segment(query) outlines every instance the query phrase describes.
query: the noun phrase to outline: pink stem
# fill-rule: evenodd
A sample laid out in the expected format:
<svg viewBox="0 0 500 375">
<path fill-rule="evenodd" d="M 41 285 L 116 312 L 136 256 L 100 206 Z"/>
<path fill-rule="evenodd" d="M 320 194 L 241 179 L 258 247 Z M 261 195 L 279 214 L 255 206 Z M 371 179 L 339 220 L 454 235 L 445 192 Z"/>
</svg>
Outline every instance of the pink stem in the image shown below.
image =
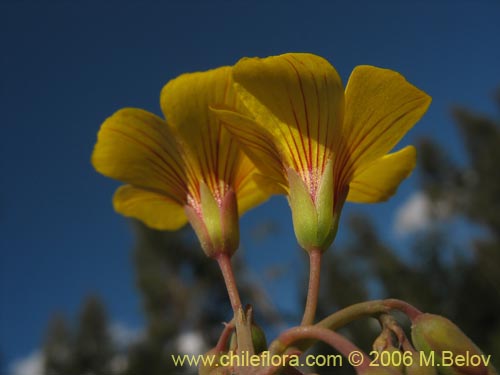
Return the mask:
<svg viewBox="0 0 500 375">
<path fill-rule="evenodd" d="M 235 328 L 234 324 L 231 320 L 231 322 L 226 324 L 225 325 L 224 329 L 220 336 L 216 345 L 216 350 L 219 352 L 223 351 L 227 348 L 227 344 L 229 339 Z"/>
<path fill-rule="evenodd" d="M 234 313 L 235 313 L 242 307 L 240 298 L 233 272 L 230 257 L 225 253 L 220 252 L 215 259 L 217 260 L 223 276 L 225 282 L 229 297 Z"/>
<path fill-rule="evenodd" d="M 322 252 L 318 249 L 313 249 L 309 251 L 310 266 L 310 270 L 308 291 L 306 303 L 304 313 L 301 324 L 302 326 L 311 325 L 314 323 L 319 293 L 320 283 L 321 260 Z"/>
<path fill-rule="evenodd" d="M 302 326 L 292 328 L 282 333 L 279 337 L 271 346 L 271 353 L 277 353 L 272 350 L 273 345 L 281 349 L 285 349 L 298 341 L 309 339 L 313 339 L 322 341 L 326 343 L 336 350 L 346 358 L 351 358 L 352 353 L 359 353 L 361 360 L 356 368 L 357 373 L 361 373 L 369 367 L 369 357 L 354 344 L 341 335 L 328 329 L 316 326 Z M 272 375 L 279 367 L 274 366 L 266 368 L 262 373 L 258 375 Z"/>
<path fill-rule="evenodd" d="M 391 309 L 399 310 L 400 311 L 407 315 L 409 319 L 413 322 L 418 316 L 422 314 L 422 312 L 415 307 L 408 303 L 404 301 L 396 299 L 385 299 L 384 301 L 383 299 L 383 304 Z"/>
</svg>

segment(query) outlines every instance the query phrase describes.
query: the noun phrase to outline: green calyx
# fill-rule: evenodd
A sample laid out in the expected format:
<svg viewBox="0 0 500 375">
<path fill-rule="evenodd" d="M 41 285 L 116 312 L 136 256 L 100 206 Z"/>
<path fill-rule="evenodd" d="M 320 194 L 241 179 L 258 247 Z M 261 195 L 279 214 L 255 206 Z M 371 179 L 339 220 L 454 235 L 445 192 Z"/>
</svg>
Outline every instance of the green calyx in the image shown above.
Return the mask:
<svg viewBox="0 0 500 375">
<path fill-rule="evenodd" d="M 253 342 L 254 352 L 257 354 L 259 354 L 266 350 L 267 350 L 267 342 L 265 334 L 261 327 L 254 323 L 252 323 L 251 328 L 252 344 Z M 229 346 L 229 350 L 236 351 L 237 347 L 237 333 L 234 331 L 231 337 Z"/>
<path fill-rule="evenodd" d="M 185 206 L 185 211 L 188 218 L 200 241 L 202 247 L 207 256 L 213 257 L 221 253 L 225 253 L 232 255 L 237 250 L 239 243 L 239 220 L 236 197 L 235 193 L 232 189 L 227 192 L 220 202 L 216 200 L 213 194 L 205 183 L 201 182 L 200 185 L 201 207 L 201 214 L 197 213 L 191 206 Z"/>
<path fill-rule="evenodd" d="M 452 375 L 483 375 L 496 373 L 491 363 L 491 356 L 483 354 L 479 348 L 451 321 L 441 316 L 427 313 L 418 316 L 413 322 L 411 330 L 412 341 L 416 349 L 423 352 L 429 356 L 434 354 L 436 363 L 445 374 Z M 459 359 L 460 363 L 456 361 Z"/>
<path fill-rule="evenodd" d="M 288 168 L 289 195 L 288 199 L 291 208 L 294 230 L 298 241 L 301 247 L 308 251 L 315 249 L 325 250 L 330 246 L 334 239 L 338 228 L 339 213 L 334 211 L 334 197 L 333 174 L 332 160 L 330 160 L 326 167 L 319 184 L 315 199 L 312 198 L 310 190 L 295 170 Z"/>
</svg>

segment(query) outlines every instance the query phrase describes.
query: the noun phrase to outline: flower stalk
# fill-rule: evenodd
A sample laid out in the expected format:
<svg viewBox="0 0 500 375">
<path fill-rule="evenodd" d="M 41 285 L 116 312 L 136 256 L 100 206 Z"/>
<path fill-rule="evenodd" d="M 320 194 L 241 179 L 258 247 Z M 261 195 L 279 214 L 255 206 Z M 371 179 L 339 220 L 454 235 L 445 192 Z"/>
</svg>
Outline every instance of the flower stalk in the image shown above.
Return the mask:
<svg viewBox="0 0 500 375">
<path fill-rule="evenodd" d="M 231 259 L 227 253 L 221 252 L 215 257 L 218 263 L 222 273 L 226 286 L 234 315 L 234 323 L 236 327 L 237 343 L 239 352 L 246 351 L 250 355 L 254 354 L 254 347 L 252 337 L 251 325 L 253 320 L 251 308 L 243 309 L 231 263 Z"/>
<path fill-rule="evenodd" d="M 316 327 L 319 327 L 334 331 L 339 329 L 359 319 L 371 317 L 378 317 L 381 315 L 390 313 L 391 310 L 397 310 L 406 314 L 409 318 L 411 320 L 423 313 L 411 305 L 403 301 L 395 299 L 387 299 L 385 300 L 376 300 L 363 302 L 351 305 L 332 314 L 315 324 Z M 314 344 L 314 340 L 304 340 L 296 344 L 296 347 L 303 352 Z"/>
<path fill-rule="evenodd" d="M 231 335 L 235 328 L 233 321 L 224 324 L 224 329 L 219 338 L 215 347 L 216 351 L 219 352 L 225 351 L 223 350 L 227 348 Z"/>
<path fill-rule="evenodd" d="M 217 253 L 216 259 L 218 263 L 223 276 L 228 293 L 231 305 L 234 312 L 238 311 L 242 306 L 239 294 L 234 275 L 231 263 L 231 260 L 228 254 L 223 252 Z"/>
<path fill-rule="evenodd" d="M 398 310 L 404 313 L 413 322 L 418 316 L 422 315 L 422 312 L 412 305 L 404 301 L 396 299 L 387 299 L 385 300 L 384 301 L 384 305 L 394 310 Z"/>
<path fill-rule="evenodd" d="M 368 356 L 350 341 L 341 335 L 328 329 L 315 325 L 317 326 L 302 326 L 292 328 L 284 332 L 271 344 L 270 349 L 271 353 L 276 354 L 280 354 L 284 353 L 286 349 L 293 345 L 294 343 L 306 340 L 316 340 L 323 341 L 337 351 L 342 355 L 347 358 L 351 353 L 356 352 L 360 353 L 361 359 L 357 368 L 358 373 L 369 367 Z M 279 367 L 275 366 L 272 366 L 259 373 L 259 375 L 270 375 L 275 373 Z"/>
<path fill-rule="evenodd" d="M 304 326 L 313 324 L 315 320 L 315 316 L 316 312 L 319 293 L 320 286 L 320 282 L 321 262 L 322 253 L 320 249 L 316 248 L 308 251 L 310 263 L 310 267 L 309 282 L 308 291 L 305 308 L 301 324 Z"/>
</svg>

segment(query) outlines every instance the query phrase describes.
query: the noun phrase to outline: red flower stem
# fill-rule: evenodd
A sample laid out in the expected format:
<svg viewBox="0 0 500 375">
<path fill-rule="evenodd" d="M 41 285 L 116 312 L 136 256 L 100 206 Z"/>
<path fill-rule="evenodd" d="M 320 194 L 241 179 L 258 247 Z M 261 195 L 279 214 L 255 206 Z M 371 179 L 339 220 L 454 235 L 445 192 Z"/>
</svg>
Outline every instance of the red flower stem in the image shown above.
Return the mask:
<svg viewBox="0 0 500 375">
<path fill-rule="evenodd" d="M 422 312 L 412 305 L 404 301 L 396 299 L 385 299 L 387 300 L 383 300 L 384 305 L 390 308 L 391 309 L 398 310 L 404 313 L 413 322 L 418 316 L 422 314 Z"/>
<path fill-rule="evenodd" d="M 236 328 L 238 351 L 241 352 L 247 351 L 250 355 L 254 354 L 254 350 L 251 329 L 252 317 L 252 313 L 251 309 L 243 310 L 232 267 L 230 258 L 226 253 L 220 252 L 216 257 L 224 279 L 234 315 L 234 323 Z"/>
<path fill-rule="evenodd" d="M 301 324 L 302 326 L 311 325 L 314 323 L 319 293 L 320 283 L 321 259 L 322 254 L 320 250 L 315 248 L 309 251 L 310 268 L 309 281 L 308 291 L 304 313 Z"/>
<path fill-rule="evenodd" d="M 403 350 L 404 351 L 409 351 L 413 353 L 416 353 L 416 349 L 415 349 L 410 341 L 405 335 L 404 338 L 403 343 L 402 341 L 401 346 Z"/>
<path fill-rule="evenodd" d="M 298 326 L 290 329 L 284 332 L 275 340 L 271 346 L 271 353 L 277 354 L 298 341 L 309 340 L 319 340 L 328 344 L 346 358 L 350 358 L 353 353 L 359 353 L 358 359 L 360 356 L 362 361 L 358 361 L 358 365 L 356 368 L 357 374 L 369 367 L 369 357 L 354 344 L 350 341 L 341 335 L 328 329 L 316 326 Z M 280 368 L 276 366 L 272 366 L 265 369 L 258 375 L 270 375 L 276 372 Z M 274 348 L 279 348 L 282 350 L 275 351 Z"/>
<path fill-rule="evenodd" d="M 219 353 L 223 351 L 227 348 L 228 342 L 235 328 L 233 321 L 230 322 L 225 324 L 224 330 L 223 331 L 220 336 L 216 345 L 216 349 Z"/>
<path fill-rule="evenodd" d="M 216 259 L 218 263 L 224 279 L 229 297 L 232 308 L 235 314 L 242 307 L 240 298 L 233 272 L 230 257 L 225 253 L 220 252 L 217 256 Z"/>
<path fill-rule="evenodd" d="M 319 326 L 328 328 L 332 330 L 336 330 L 355 320 L 365 317 L 369 317 L 376 316 L 381 314 L 388 313 L 392 310 L 398 310 L 406 314 L 411 321 L 421 314 L 423 313 L 413 306 L 401 300 L 395 299 L 388 299 L 384 300 L 376 300 L 359 303 L 349 306 L 332 314 L 316 324 Z"/>
<path fill-rule="evenodd" d="M 390 313 L 391 310 L 398 310 L 408 315 L 408 316 L 412 321 L 417 315 L 421 314 L 419 310 L 403 301 L 392 299 L 386 300 L 376 300 L 358 303 L 347 307 L 334 313 L 315 324 L 316 327 L 320 327 L 335 331 L 356 320 L 368 317 L 377 317 L 382 314 Z M 305 340 L 296 344 L 297 348 L 302 351 L 306 350 L 314 344 L 314 340 Z"/>
</svg>

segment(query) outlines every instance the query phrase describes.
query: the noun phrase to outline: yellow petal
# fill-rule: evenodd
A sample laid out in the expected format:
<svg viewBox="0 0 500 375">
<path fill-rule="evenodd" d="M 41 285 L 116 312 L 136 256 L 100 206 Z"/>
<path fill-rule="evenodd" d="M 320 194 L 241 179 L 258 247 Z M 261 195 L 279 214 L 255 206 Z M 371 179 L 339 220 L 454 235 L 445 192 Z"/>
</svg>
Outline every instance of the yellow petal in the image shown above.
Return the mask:
<svg viewBox="0 0 500 375">
<path fill-rule="evenodd" d="M 193 190 L 197 190 L 197 179 L 205 182 L 212 192 L 221 198 L 225 195 L 228 185 L 232 184 L 237 169 L 240 152 L 231 136 L 221 125 L 215 114 L 210 111 L 209 107 L 218 104 L 225 104 L 232 107 L 236 107 L 236 95 L 233 89 L 230 67 L 223 67 L 209 71 L 184 74 L 168 82 L 163 89 L 161 95 L 161 106 L 169 124 L 179 137 L 188 156 L 187 163 L 193 171 L 194 176 L 189 180 Z"/>
<path fill-rule="evenodd" d="M 132 217 L 140 220 L 153 229 L 164 230 L 176 230 L 186 224 L 187 219 L 182 206 L 162 195 L 128 185 L 119 187 L 113 198 L 113 202 L 115 210 L 128 217 Z"/>
<path fill-rule="evenodd" d="M 255 58 L 241 60 L 235 65 L 233 75 L 239 97 L 257 122 L 264 126 L 273 135 L 285 165 L 299 172 L 307 184 L 319 179 L 314 173 L 323 170 L 330 155 L 331 149 L 342 120 L 343 110 L 343 91 L 341 81 L 335 69 L 323 58 L 310 54 L 292 53 L 263 59 Z"/>
<path fill-rule="evenodd" d="M 244 189 L 240 190 L 237 196 L 238 212 L 241 217 L 244 213 L 253 208 L 268 200 L 270 196 L 267 190 L 263 190 L 262 183 L 258 183 L 256 180 L 256 176 L 252 177 L 249 182 L 249 183 L 245 185 Z"/>
<path fill-rule="evenodd" d="M 216 106 L 211 109 L 223 123 L 224 127 L 228 130 L 247 155 L 258 168 L 261 173 L 275 180 L 281 185 L 286 186 L 287 184 L 281 159 L 278 149 L 271 134 L 257 122 L 250 118 L 225 107 Z"/>
<path fill-rule="evenodd" d="M 186 198 L 185 174 L 177 145 L 170 130 L 162 119 L 148 112 L 139 109 L 127 108 L 119 111 L 110 117 L 102 124 L 92 156 L 92 163 L 96 170 L 107 176 L 151 191 L 155 191 L 171 198 L 182 205 Z"/>
<path fill-rule="evenodd" d="M 347 200 L 352 202 L 361 203 L 374 203 L 384 201 L 391 197 L 396 191 L 401 182 L 410 175 L 416 164 L 416 152 L 414 146 L 407 146 L 399 151 L 384 156 L 371 163 L 364 169 L 355 174 L 353 180 L 350 182 Z"/>
<path fill-rule="evenodd" d="M 396 72 L 371 66 L 358 66 L 353 71 L 349 79 L 346 89 L 345 115 L 343 131 L 343 164 L 351 173 L 361 164 L 373 161 L 390 151 L 426 111 L 431 101 L 428 95 L 406 81 L 404 77 Z"/>
<path fill-rule="evenodd" d="M 236 178 L 235 188 L 238 205 L 238 211 L 240 216 L 250 209 L 266 201 L 271 195 L 278 194 L 282 194 L 286 193 L 282 186 L 270 177 L 256 173 L 255 167 L 251 161 L 246 157 L 244 156 L 241 161 L 241 165 L 238 171 Z"/>
</svg>

